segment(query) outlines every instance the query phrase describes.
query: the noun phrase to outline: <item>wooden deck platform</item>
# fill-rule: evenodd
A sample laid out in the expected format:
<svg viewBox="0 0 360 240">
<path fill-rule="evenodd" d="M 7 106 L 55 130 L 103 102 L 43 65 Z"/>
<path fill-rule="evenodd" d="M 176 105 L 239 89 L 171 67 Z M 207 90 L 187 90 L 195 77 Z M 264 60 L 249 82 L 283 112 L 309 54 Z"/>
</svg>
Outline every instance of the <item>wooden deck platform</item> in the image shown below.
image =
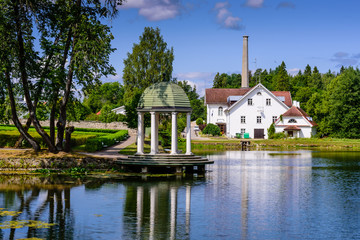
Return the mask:
<svg viewBox="0 0 360 240">
<path fill-rule="evenodd" d="M 128 159 L 119 159 L 115 161 L 125 169 L 137 172 L 148 173 L 179 173 L 179 174 L 184 172 L 188 173 L 197 172 L 205 172 L 205 166 L 208 164 L 213 164 L 214 162 L 200 156 L 192 155 L 179 154 L 175 155 L 165 154 L 159 154 L 153 155 L 146 154 L 140 155 L 129 156 Z"/>
</svg>

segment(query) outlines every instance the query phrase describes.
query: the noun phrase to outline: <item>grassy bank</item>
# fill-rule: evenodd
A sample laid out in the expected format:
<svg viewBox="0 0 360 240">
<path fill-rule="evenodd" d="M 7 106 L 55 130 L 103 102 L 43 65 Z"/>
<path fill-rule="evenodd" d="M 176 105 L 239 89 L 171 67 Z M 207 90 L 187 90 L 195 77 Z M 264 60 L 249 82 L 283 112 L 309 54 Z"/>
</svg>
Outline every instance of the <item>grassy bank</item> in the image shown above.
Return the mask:
<svg viewBox="0 0 360 240">
<path fill-rule="evenodd" d="M 126 139 L 128 136 L 128 130 L 97 129 L 76 128 L 75 129 L 71 136 L 71 147 L 77 150 L 81 151 L 94 152 L 100 150 L 105 147 L 107 147 Z M 18 139 L 20 135 L 16 127 L 11 125 L 0 125 L 0 147 L 13 147 Z M 28 131 L 30 135 L 34 137 L 39 143 L 42 148 L 46 147 L 41 136 L 39 135 L 33 127 L 30 127 Z M 24 147 L 31 147 L 24 140 Z M 44 127 L 45 131 L 49 134 L 49 127 Z"/>
</svg>

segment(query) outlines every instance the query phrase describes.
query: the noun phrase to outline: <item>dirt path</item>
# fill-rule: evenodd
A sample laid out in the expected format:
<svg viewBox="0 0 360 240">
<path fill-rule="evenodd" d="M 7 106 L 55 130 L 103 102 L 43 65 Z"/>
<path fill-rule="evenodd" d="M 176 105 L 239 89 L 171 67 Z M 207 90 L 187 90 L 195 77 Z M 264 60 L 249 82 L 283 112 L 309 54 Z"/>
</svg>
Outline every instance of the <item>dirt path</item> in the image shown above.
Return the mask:
<svg viewBox="0 0 360 240">
<path fill-rule="evenodd" d="M 194 140 L 210 140 L 210 139 L 205 137 L 201 137 L 198 133 L 195 133 L 194 128 L 196 125 L 195 121 L 194 121 L 192 122 L 191 123 L 191 139 Z"/>
</svg>

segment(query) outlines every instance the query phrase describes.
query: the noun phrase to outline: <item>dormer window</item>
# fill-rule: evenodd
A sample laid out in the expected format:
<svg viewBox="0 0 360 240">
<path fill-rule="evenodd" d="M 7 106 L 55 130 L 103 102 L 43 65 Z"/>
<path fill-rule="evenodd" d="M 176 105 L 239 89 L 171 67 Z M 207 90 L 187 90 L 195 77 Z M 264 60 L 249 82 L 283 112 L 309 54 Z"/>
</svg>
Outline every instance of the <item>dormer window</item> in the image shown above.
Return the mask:
<svg viewBox="0 0 360 240">
<path fill-rule="evenodd" d="M 290 123 L 296 123 L 298 122 L 294 119 L 291 119 L 287 122 Z"/>
<path fill-rule="evenodd" d="M 253 105 L 253 101 L 252 98 L 249 98 L 248 101 L 248 105 Z"/>
<path fill-rule="evenodd" d="M 223 114 L 223 109 L 224 108 L 220 107 L 218 109 L 218 116 L 222 116 Z"/>
</svg>

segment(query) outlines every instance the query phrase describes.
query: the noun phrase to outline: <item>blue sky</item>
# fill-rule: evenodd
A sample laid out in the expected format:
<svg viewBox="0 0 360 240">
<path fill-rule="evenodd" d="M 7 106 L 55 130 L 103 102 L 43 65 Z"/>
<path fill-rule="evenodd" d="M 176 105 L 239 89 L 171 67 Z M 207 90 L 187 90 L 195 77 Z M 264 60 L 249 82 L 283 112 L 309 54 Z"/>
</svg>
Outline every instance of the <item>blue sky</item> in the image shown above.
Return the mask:
<svg viewBox="0 0 360 240">
<path fill-rule="evenodd" d="M 313 67 L 317 66 L 321 72 L 338 71 L 341 65 L 350 66 L 360 66 L 360 0 L 299 0 L 295 1 L 271 0 L 236 0 L 220 1 L 196 0 L 127 0 L 120 9 L 118 16 L 107 24 L 111 25 L 114 37 L 113 46 L 118 49 L 111 55 L 111 61 L 117 72 L 116 76 L 108 77 L 106 81 L 118 81 L 122 83 L 123 62 L 127 53 L 132 51 L 133 44 L 139 42 L 139 36 L 143 33 L 144 27 L 158 27 L 168 46 L 174 48 L 173 76 L 196 85 L 199 93 L 203 96 L 205 88 L 211 87 L 213 78 L 216 73 L 241 73 L 242 45 L 242 35 L 249 35 L 249 67 L 251 71 L 257 68 L 268 69 L 273 69 L 283 61 L 286 63 L 288 72 L 292 74 L 304 69 L 307 64 Z"/>
</svg>

